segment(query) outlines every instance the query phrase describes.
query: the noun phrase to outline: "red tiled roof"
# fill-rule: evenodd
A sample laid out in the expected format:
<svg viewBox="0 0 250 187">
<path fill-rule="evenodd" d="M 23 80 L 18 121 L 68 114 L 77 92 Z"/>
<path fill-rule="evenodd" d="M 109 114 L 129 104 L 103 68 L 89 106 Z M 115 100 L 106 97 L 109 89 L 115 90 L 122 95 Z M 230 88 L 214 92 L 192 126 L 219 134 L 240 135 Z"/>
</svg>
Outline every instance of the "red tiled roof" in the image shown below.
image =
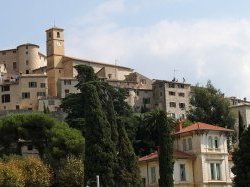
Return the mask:
<svg viewBox="0 0 250 187">
<path fill-rule="evenodd" d="M 221 131 L 232 132 L 233 130 L 221 127 L 215 125 L 205 124 L 207 123 L 196 122 L 198 123 L 194 123 L 189 126 L 183 128 L 179 128 L 181 129 L 177 131 L 173 134 L 179 134 L 187 132 L 195 131 L 200 130 L 206 130 Z"/>
<path fill-rule="evenodd" d="M 189 159 L 194 157 L 193 155 L 183 152 L 175 150 L 173 154 L 173 157 L 176 158 L 180 158 L 185 159 L 183 158 Z M 152 153 L 143 157 L 139 158 L 140 163 L 142 161 L 146 161 L 156 159 L 158 159 L 158 154 L 159 153 L 156 152 Z"/>
</svg>

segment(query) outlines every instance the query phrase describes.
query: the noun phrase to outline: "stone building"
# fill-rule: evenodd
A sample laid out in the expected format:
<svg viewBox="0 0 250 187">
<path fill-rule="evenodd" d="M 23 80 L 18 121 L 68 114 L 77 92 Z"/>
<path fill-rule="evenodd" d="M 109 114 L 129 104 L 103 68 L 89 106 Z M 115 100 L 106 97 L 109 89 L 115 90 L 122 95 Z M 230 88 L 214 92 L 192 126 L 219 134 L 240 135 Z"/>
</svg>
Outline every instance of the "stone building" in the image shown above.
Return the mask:
<svg viewBox="0 0 250 187">
<path fill-rule="evenodd" d="M 182 124 L 178 125 L 174 134 L 173 133 L 174 139 L 174 170 L 173 175 L 175 187 L 232 187 L 232 180 L 233 176 L 231 171 L 232 163 L 232 158 L 229 156 L 227 148 L 227 135 L 225 134 L 232 132 L 232 130 L 203 123 L 194 123 L 187 127 L 182 127 Z M 145 186 L 154 187 L 158 187 L 159 171 L 158 153 L 153 153 L 139 159 L 139 165 L 141 173 Z"/>
<path fill-rule="evenodd" d="M 170 114 L 173 117 L 177 119 L 181 119 L 186 118 L 186 112 L 190 106 L 189 102 L 191 91 L 191 85 L 184 82 L 171 81 L 159 80 L 155 80 L 153 84 L 152 90 L 153 92 L 153 102 L 154 108 L 159 108 L 164 110 Z"/>
</svg>

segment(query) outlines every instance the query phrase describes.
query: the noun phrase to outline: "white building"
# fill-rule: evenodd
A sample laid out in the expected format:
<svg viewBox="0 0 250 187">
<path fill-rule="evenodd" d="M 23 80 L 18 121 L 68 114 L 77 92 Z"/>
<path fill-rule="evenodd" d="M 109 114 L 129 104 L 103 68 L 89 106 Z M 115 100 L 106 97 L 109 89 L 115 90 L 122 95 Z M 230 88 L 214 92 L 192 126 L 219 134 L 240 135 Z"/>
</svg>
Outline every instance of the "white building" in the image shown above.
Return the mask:
<svg viewBox="0 0 250 187">
<path fill-rule="evenodd" d="M 174 134 L 174 166 L 174 183 L 175 187 L 227 187 L 232 186 L 232 176 L 231 169 L 232 165 L 231 158 L 228 153 L 227 146 L 227 139 L 226 134 L 232 132 L 232 130 L 216 126 L 203 123 L 196 123 L 184 128 L 180 125 L 176 128 L 176 132 Z M 158 186 L 159 172 L 158 154 L 153 152 L 153 154 L 140 158 L 139 163 L 141 173 L 141 177 L 143 178 L 145 186 L 152 187 Z"/>
</svg>

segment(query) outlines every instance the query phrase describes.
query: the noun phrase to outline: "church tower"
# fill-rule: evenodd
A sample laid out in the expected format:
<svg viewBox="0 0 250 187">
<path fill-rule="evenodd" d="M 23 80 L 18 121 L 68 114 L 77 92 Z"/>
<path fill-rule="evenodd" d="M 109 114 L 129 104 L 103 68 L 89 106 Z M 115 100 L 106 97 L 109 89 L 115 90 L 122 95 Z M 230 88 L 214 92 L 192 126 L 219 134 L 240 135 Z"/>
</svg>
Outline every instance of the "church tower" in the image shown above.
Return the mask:
<svg viewBox="0 0 250 187">
<path fill-rule="evenodd" d="M 48 86 L 48 92 L 49 96 L 57 96 L 57 83 L 59 78 L 62 77 L 63 70 L 63 66 L 62 62 L 64 54 L 64 36 L 63 29 L 55 27 L 51 28 L 46 31 L 47 44 L 46 46 L 47 48 L 47 66 Z"/>
</svg>

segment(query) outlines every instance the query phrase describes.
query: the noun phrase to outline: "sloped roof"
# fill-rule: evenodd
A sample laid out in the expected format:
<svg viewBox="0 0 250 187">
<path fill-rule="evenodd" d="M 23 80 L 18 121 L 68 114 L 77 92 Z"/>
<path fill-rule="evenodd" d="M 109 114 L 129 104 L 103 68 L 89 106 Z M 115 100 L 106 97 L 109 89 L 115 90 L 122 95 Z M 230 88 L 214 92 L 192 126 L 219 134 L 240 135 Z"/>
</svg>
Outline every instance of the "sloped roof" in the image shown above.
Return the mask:
<svg viewBox="0 0 250 187">
<path fill-rule="evenodd" d="M 182 128 L 180 128 L 180 130 L 175 132 L 174 134 L 179 134 L 187 132 L 195 131 L 200 130 L 205 130 L 220 131 L 229 132 L 233 132 L 233 130 L 221 127 L 214 125 L 212 125 L 200 122 L 196 122 L 198 123 L 194 123 L 189 126 Z"/>
<path fill-rule="evenodd" d="M 175 150 L 174 149 L 173 156 L 174 158 L 189 159 L 195 158 L 193 157 L 195 156 L 181 151 Z M 139 158 L 139 162 L 143 161 L 147 161 L 155 159 L 158 159 L 158 154 L 159 153 L 155 152 L 153 153 L 152 153 L 143 157 Z"/>
</svg>

